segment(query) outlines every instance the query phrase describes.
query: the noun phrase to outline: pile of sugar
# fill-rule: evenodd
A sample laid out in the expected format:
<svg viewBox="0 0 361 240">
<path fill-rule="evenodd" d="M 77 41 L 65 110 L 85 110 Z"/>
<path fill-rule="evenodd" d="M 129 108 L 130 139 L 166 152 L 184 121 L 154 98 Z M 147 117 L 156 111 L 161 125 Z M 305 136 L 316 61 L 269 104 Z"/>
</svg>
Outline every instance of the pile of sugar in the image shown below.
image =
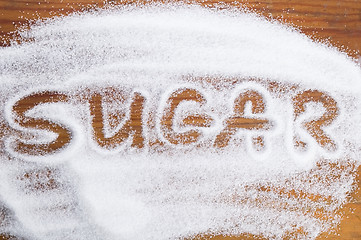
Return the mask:
<svg viewBox="0 0 361 240">
<path fill-rule="evenodd" d="M 209 132 L 204 131 L 206 141 L 213 138 L 216 132 L 222 130 L 222 119 L 232 112 L 234 98 L 244 87 L 259 88 L 267 100 L 266 115 L 277 123 L 276 128 L 268 138 L 269 152 L 261 156 L 233 143 L 224 150 L 174 147 L 171 152 L 127 151 L 122 148 L 112 151 L 102 150 L 94 143 L 89 125 L 90 119 L 86 104 L 66 104 L 62 103 L 44 104 L 35 108 L 27 114 L 35 117 L 48 118 L 65 124 L 74 132 L 72 141 L 65 151 L 41 157 L 16 156 L 9 151 L 10 132 L 1 132 L 0 195 L 6 217 L 0 226 L 2 232 L 31 239 L 175 239 L 202 234 L 239 234 L 248 233 L 281 240 L 286 233 L 299 231 L 298 239 L 312 239 L 336 226 L 342 218 L 338 211 L 347 201 L 347 196 L 354 188 L 355 169 L 359 164 L 361 143 L 358 124 L 361 119 L 360 89 L 361 68 L 343 53 L 313 41 L 291 28 L 239 10 L 210 10 L 200 6 L 173 5 L 123 6 L 55 19 L 34 25 L 30 30 L 21 33 L 25 40 L 22 44 L 0 49 L 0 123 L 2 127 L 18 128 L 11 118 L 11 107 L 14 102 L 30 93 L 45 90 L 57 90 L 75 95 L 85 89 L 98 89 L 111 86 L 139 91 L 146 95 L 147 109 L 160 117 L 166 100 L 174 90 L 185 87 L 197 89 L 207 97 L 208 104 L 202 110 L 215 116 L 218 120 Z M 314 142 L 312 151 L 300 156 L 288 152 L 286 141 L 293 138 L 288 126 L 292 124 L 292 105 L 286 98 L 270 98 L 262 85 L 225 86 L 220 92 L 191 80 L 200 77 L 212 77 L 221 79 L 244 78 L 270 79 L 285 84 L 295 84 L 304 89 L 317 89 L 327 93 L 337 101 L 340 113 L 336 121 L 325 130 L 341 146 L 335 154 L 325 151 Z M 196 102 L 179 106 L 179 115 L 200 109 Z M 322 105 L 312 104 L 307 107 L 308 117 L 318 116 L 323 110 Z M 54 179 L 56 187 L 46 186 L 49 176 Z M 318 200 L 303 196 L 304 192 L 312 196 L 321 196 Z M 296 189 L 296 196 L 287 195 L 292 189 Z M 240 131 L 238 138 L 250 134 Z M 323 218 L 316 217 L 319 212 L 323 212 Z"/>
</svg>

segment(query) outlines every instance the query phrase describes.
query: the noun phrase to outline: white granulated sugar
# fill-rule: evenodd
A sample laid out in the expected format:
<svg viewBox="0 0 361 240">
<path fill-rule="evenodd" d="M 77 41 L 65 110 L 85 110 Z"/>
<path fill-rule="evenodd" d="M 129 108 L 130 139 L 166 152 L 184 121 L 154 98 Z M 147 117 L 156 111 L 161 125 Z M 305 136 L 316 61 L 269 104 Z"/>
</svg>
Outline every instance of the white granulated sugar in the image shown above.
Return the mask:
<svg viewBox="0 0 361 240">
<path fill-rule="evenodd" d="M 309 39 L 292 28 L 237 10 L 211 10 L 196 6 L 172 5 L 153 5 L 145 7 L 127 6 L 58 18 L 34 25 L 30 30 L 21 33 L 26 42 L 0 49 L 0 72 L 1 136 L 0 198 L 6 212 L 6 221 L 0 225 L 1 231 L 28 239 L 131 239 L 154 240 L 186 238 L 201 234 L 253 234 L 272 239 L 281 239 L 287 234 L 295 232 L 297 239 L 313 239 L 323 232 L 331 231 L 341 220 L 340 208 L 348 201 L 347 196 L 354 188 L 355 170 L 360 159 L 361 83 L 361 68 L 343 53 Z M 43 103 L 29 109 L 25 114 L 28 118 L 43 119 L 66 126 L 72 136 L 69 145 L 52 154 L 27 154 L 16 151 L 14 145 L 20 137 L 24 143 L 45 145 L 58 137 L 53 131 L 26 128 L 18 124 L 17 117 L 12 110 L 16 103 L 30 95 L 43 91 L 54 91 L 68 95 L 70 100 L 66 102 Z M 94 140 L 89 103 L 85 99 L 94 93 L 110 91 L 110 86 L 123 94 L 103 95 L 104 134 L 106 139 L 117 133 L 129 118 L 132 99 L 141 96 L 145 99 L 143 118 L 145 146 L 139 149 L 133 147 L 131 138 L 121 144 L 107 148 L 101 146 Z M 216 149 L 214 141 L 225 126 L 226 119 L 232 116 L 235 99 L 243 92 L 250 89 L 260 92 L 266 105 L 264 111 L 257 116 L 268 119 L 274 124 L 269 130 L 237 130 L 227 147 Z M 321 90 L 337 103 L 338 117 L 322 129 L 338 147 L 332 150 L 322 147 L 301 124 L 320 118 L 327 110 L 321 102 L 305 102 L 305 112 L 294 118 L 292 99 L 300 90 Z M 192 89 L 203 97 L 204 102 L 182 101 L 174 112 L 174 136 L 196 130 L 200 135 L 197 143 L 185 145 L 172 143 L 162 123 L 163 112 L 171 111 L 169 100 L 186 88 Z M 208 127 L 197 127 L 183 124 L 181 120 L 192 114 L 205 114 L 211 119 Z M 297 90 L 286 90 L 272 94 L 264 83 L 268 80 L 287 86 L 297 86 Z M 307 151 L 296 150 L 292 143 L 295 135 L 307 143 Z M 253 145 L 252 137 L 263 136 L 265 148 L 259 152 Z M 149 141 L 160 139 L 165 145 L 154 149 Z M 252 106 L 246 103 L 244 115 L 253 118 Z M 218 79 L 218 86 L 198 80 L 202 79 Z M 247 79 L 261 80 L 230 83 L 234 79 Z"/>
</svg>

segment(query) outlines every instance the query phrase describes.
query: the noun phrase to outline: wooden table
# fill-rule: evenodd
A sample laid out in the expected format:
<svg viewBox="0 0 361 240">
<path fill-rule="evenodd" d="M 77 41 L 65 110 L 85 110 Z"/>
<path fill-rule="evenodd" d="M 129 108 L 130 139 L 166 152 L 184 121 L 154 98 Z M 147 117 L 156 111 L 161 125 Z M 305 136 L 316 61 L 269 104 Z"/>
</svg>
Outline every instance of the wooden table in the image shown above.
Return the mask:
<svg viewBox="0 0 361 240">
<path fill-rule="evenodd" d="M 224 2 L 230 5 L 234 5 L 240 7 L 246 7 L 269 18 L 275 18 L 282 22 L 292 24 L 300 28 L 302 32 L 315 39 L 324 40 L 329 41 L 332 45 L 344 50 L 351 56 L 361 61 L 361 1 L 357 0 L 270 0 L 263 1 L 247 0 L 225 0 Z M 0 45 L 5 46 L 9 45 L 9 40 L 12 36 L 11 32 L 15 30 L 18 26 L 28 23 L 28 20 L 46 17 L 78 11 L 82 8 L 90 8 L 92 3 L 98 6 L 103 6 L 105 1 L 97 0 L 65 0 L 61 1 L 57 0 L 47 0 L 43 1 L 33 0 L 0 0 L 0 35 L 2 38 Z M 327 239 L 337 239 L 352 240 L 361 239 L 361 169 L 359 169 L 357 178 L 358 190 L 350 196 L 351 202 L 345 206 L 344 210 L 346 214 L 337 232 L 339 236 L 331 235 Z M 257 236 L 250 236 L 249 235 L 228 237 L 220 236 L 211 239 L 258 239 Z M 217 2 L 210 0 L 200 1 L 200 5 L 211 6 L 217 4 Z M 126 0 L 120 1 L 107 1 L 116 4 L 125 4 L 131 2 Z M 326 239 L 327 233 L 317 238 L 320 239 Z M 5 236 L 0 236 L 0 239 L 9 239 Z M 349 209 L 353 209 L 352 213 Z M 291 235 L 288 239 L 292 239 Z"/>
</svg>

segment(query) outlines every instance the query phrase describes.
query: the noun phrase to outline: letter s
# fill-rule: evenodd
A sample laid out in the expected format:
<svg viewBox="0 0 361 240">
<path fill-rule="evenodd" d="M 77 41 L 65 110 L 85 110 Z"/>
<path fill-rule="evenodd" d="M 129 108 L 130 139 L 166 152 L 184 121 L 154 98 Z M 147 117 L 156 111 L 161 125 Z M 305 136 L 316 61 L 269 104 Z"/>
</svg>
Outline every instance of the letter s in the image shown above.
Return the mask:
<svg viewBox="0 0 361 240">
<path fill-rule="evenodd" d="M 57 134 L 56 139 L 48 143 L 31 143 L 23 138 L 12 140 L 11 145 L 12 150 L 20 154 L 35 156 L 39 156 L 47 154 L 51 154 L 63 148 L 70 143 L 72 136 L 71 132 L 64 126 L 54 122 L 40 118 L 35 118 L 26 116 L 26 112 L 32 109 L 38 105 L 49 103 L 65 102 L 69 99 L 67 95 L 53 91 L 45 91 L 41 92 L 38 92 L 24 97 L 19 100 L 12 106 L 13 120 L 16 125 L 20 126 L 20 130 L 24 128 L 31 130 L 46 130 Z"/>
</svg>

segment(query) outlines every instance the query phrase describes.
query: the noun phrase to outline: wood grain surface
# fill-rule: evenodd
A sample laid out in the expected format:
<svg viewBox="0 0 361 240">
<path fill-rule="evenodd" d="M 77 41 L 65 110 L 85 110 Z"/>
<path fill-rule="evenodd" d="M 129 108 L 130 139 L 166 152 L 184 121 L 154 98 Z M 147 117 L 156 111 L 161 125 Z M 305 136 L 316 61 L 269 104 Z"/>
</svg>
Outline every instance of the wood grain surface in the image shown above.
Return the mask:
<svg viewBox="0 0 361 240">
<path fill-rule="evenodd" d="M 361 1 L 353 0 L 313 0 L 300 1 L 294 0 L 272 0 L 264 1 L 244 0 L 233 1 L 222 1 L 229 5 L 240 7 L 246 7 L 269 18 L 274 18 L 298 27 L 303 32 L 312 38 L 329 42 L 334 46 L 340 49 L 344 49 L 348 54 L 356 59 L 360 57 L 361 43 Z M 78 1 L 72 0 L 47 0 L 43 1 L 27 0 L 0 0 L 0 35 L 2 39 L 0 44 L 8 47 L 10 39 L 16 37 L 11 32 L 21 25 L 27 24 L 30 20 L 62 14 L 66 14 L 76 11 L 85 11 L 93 5 L 102 6 L 107 2 L 96 0 L 82 0 Z M 357 169 L 357 190 L 349 196 L 350 202 L 340 211 L 344 213 L 344 217 L 336 233 L 326 233 L 318 237 L 318 239 L 335 239 L 352 240 L 361 239 L 361 169 Z M 95 95 L 90 100 L 91 111 L 94 116 L 93 129 L 100 134 L 96 136 L 98 144 L 111 144 L 101 134 L 101 120 L 101 114 L 99 100 L 99 96 Z M 20 114 L 37 102 L 41 99 L 46 102 L 49 96 L 49 95 L 36 96 L 32 99 L 27 99 L 22 103 L 14 107 L 14 111 Z M 255 239 L 262 239 L 262 236 L 242 235 L 244 236 L 218 236 L 211 238 L 216 240 Z M 138 118 L 137 111 L 142 101 L 140 97 L 134 104 L 134 121 L 129 123 L 128 127 L 136 129 L 140 122 Z M 53 131 L 61 135 L 60 144 L 66 144 L 69 135 L 58 126 L 54 126 Z M 190 124 L 206 124 L 210 120 L 200 116 L 194 116 L 194 118 L 185 120 Z M 320 98 L 323 93 L 309 92 L 299 97 L 300 101 L 309 97 Z M 229 132 L 236 126 L 244 124 L 244 119 L 234 119 L 230 126 Z M 210 7 L 221 3 L 210 0 L 198 2 L 199 4 Z M 295 195 L 290 191 L 276 190 L 267 188 L 262 191 L 280 191 L 288 196 Z M 197 94 L 190 92 L 185 92 L 183 97 L 197 99 Z M 329 144 L 329 140 L 321 136 L 318 140 L 323 146 Z M 214 144 L 225 144 L 227 135 L 225 134 Z M 132 1 L 107 1 L 113 4 L 128 4 Z M 52 96 L 52 101 L 58 100 L 63 101 L 66 96 Z M 60 146 L 44 146 L 43 151 L 49 151 Z M 264 127 L 267 122 L 253 122 L 254 126 Z M 297 233 L 290 233 L 286 239 L 297 239 Z M 54 179 L 49 178 L 49 186 L 39 186 L 45 188 L 50 186 L 54 187 Z M 30 151 L 37 151 L 31 146 L 19 146 Z M 170 117 L 162 119 L 165 126 L 169 125 Z M 210 239 L 210 236 L 200 236 L 194 239 Z M 11 236 L 2 235 L 0 239 L 11 239 Z M 173 104 L 177 103 L 179 96 L 174 96 Z M 3 210 L 0 215 L 0 221 L 7 211 Z M 302 196 L 311 198 L 317 201 L 317 196 Z M 142 141 L 140 137 L 134 144 L 138 145 Z M 253 100 L 257 101 L 257 95 L 251 95 Z M 333 101 L 328 101 L 331 109 Z M 51 175 L 50 169 L 45 174 Z M 320 121 L 318 126 L 325 122 Z M 27 124 L 40 124 L 31 122 Z M 31 175 L 23 177 L 35 177 Z"/>
</svg>

